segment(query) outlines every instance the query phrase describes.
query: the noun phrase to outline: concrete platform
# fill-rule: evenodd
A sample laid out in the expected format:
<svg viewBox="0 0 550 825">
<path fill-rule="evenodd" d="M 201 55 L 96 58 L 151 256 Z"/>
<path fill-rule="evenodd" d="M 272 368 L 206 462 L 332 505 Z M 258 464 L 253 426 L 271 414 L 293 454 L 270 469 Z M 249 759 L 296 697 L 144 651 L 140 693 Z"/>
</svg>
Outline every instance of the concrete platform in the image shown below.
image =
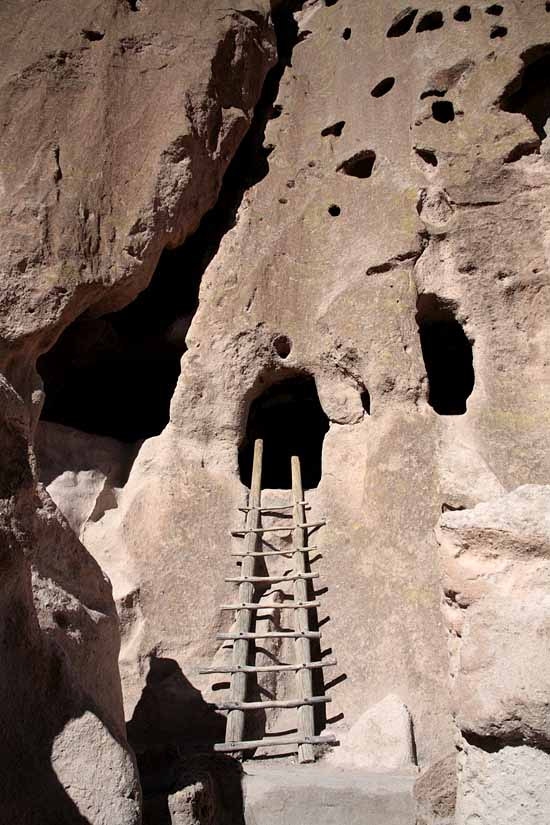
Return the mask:
<svg viewBox="0 0 550 825">
<path fill-rule="evenodd" d="M 416 776 L 409 774 L 370 774 L 329 768 L 320 764 L 275 766 L 266 761 L 265 763 L 245 763 L 245 775 L 243 781 L 245 824 L 250 825 L 414 825 L 415 817 L 412 790 Z"/>
</svg>

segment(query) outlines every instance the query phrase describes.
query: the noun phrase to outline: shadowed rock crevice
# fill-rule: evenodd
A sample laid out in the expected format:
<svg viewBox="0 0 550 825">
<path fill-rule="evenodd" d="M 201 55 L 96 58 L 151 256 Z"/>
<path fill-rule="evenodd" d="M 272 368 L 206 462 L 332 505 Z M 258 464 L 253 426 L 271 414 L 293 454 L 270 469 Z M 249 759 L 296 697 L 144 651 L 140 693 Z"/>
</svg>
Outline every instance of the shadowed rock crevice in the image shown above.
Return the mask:
<svg viewBox="0 0 550 825">
<path fill-rule="evenodd" d="M 528 118 L 541 141 L 547 136 L 546 124 L 550 115 L 550 89 L 547 78 L 550 71 L 550 45 L 544 45 L 528 50 L 522 56 L 524 67 L 519 75 L 506 89 L 499 102 L 501 109 L 508 112 L 520 113 Z"/>
<path fill-rule="evenodd" d="M 316 488 L 321 479 L 322 467 L 322 446 L 325 435 L 329 428 L 329 421 L 321 406 L 314 379 L 308 376 L 297 376 L 274 384 L 252 402 L 247 419 L 246 433 L 239 450 L 240 479 L 246 486 L 250 486 L 254 441 L 258 438 L 264 439 L 264 461 L 263 488 L 291 489 L 290 458 L 294 455 L 300 456 L 304 489 Z"/>
<path fill-rule="evenodd" d="M 298 40 L 298 28 L 292 13 L 301 4 L 295 2 L 280 8 L 273 16 L 280 61 L 268 74 L 249 129 L 226 171 L 217 203 L 203 218 L 196 232 L 175 250 L 165 250 L 149 285 L 133 302 L 121 310 L 93 320 L 82 316 L 65 331 L 51 350 L 39 359 L 38 370 L 43 379 L 46 396 L 42 418 L 97 435 L 109 436 L 125 442 L 132 442 L 158 435 L 168 423 L 170 403 L 179 376 L 181 358 L 186 350 L 185 337 L 198 306 L 202 275 L 218 250 L 223 237 L 235 224 L 237 212 L 245 192 L 264 178 L 269 169 L 267 158 L 272 147 L 263 146 L 267 121 L 280 113 L 274 105 L 283 71 L 291 64 L 292 51 Z"/>
<path fill-rule="evenodd" d="M 418 325 L 422 352 L 428 378 L 429 389 L 428 402 L 439 415 L 463 415 L 466 411 L 466 402 L 473 389 L 475 380 L 474 375 L 472 345 L 466 336 L 461 325 L 456 319 L 453 305 L 432 294 L 424 294 L 418 298 L 416 320 Z"/>
<path fill-rule="evenodd" d="M 388 38 L 399 37 L 407 33 L 411 28 L 419 10 L 408 7 L 398 14 L 394 19 L 386 35 Z"/>
</svg>

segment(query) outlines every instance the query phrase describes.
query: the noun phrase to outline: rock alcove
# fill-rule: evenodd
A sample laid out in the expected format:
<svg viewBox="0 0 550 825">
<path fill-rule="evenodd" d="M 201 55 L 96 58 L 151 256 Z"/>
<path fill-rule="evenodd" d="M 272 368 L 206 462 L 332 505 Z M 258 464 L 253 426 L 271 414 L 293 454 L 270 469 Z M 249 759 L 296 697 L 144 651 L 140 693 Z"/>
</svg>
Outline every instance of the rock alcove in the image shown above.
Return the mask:
<svg viewBox="0 0 550 825">
<path fill-rule="evenodd" d="M 317 487 L 321 479 L 322 469 L 322 447 L 324 438 L 329 426 L 329 421 L 321 406 L 314 379 L 306 375 L 288 378 L 272 385 L 253 401 L 249 411 L 245 436 L 239 451 L 239 462 L 241 482 L 250 487 L 254 441 L 258 438 L 264 439 L 263 487 L 274 489 L 291 489 L 290 459 L 294 455 L 299 455 L 301 462 L 302 480 L 305 490 Z"/>
</svg>

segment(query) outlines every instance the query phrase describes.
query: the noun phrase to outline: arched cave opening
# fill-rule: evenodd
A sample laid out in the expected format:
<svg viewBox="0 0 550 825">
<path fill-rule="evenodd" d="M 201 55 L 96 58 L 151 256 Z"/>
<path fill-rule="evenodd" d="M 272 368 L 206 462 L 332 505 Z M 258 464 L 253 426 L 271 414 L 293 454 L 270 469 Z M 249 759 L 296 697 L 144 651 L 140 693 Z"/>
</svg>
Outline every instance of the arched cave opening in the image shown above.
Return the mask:
<svg viewBox="0 0 550 825">
<path fill-rule="evenodd" d="M 418 325 L 422 352 L 428 378 L 429 388 L 428 402 L 439 415 L 463 415 L 466 411 L 466 402 L 473 389 L 475 381 L 472 345 L 454 314 L 452 305 L 433 294 L 425 294 L 418 298 L 416 319 Z"/>
<path fill-rule="evenodd" d="M 198 293 L 203 266 L 204 236 L 200 227 L 198 232 L 178 249 L 164 252 L 150 284 L 133 302 L 119 311 L 96 318 L 82 316 L 66 329 L 52 349 L 39 358 L 37 368 L 43 380 L 46 397 L 42 414 L 43 420 L 55 422 L 92 434 L 112 437 L 124 442 L 132 442 L 158 435 L 168 422 L 170 403 L 180 371 L 180 360 L 186 348 L 185 337 L 198 303 Z"/>
<path fill-rule="evenodd" d="M 271 386 L 252 402 L 248 416 L 245 436 L 239 450 L 240 479 L 246 486 L 250 487 L 254 443 L 257 438 L 263 438 L 264 444 L 262 487 L 274 489 L 291 489 L 291 473 L 290 466 L 291 456 L 296 455 L 300 457 L 303 485 L 306 490 L 317 487 L 321 479 L 322 469 L 322 446 L 325 435 L 329 428 L 329 421 L 321 406 L 314 379 L 304 375 L 281 381 Z"/>
</svg>

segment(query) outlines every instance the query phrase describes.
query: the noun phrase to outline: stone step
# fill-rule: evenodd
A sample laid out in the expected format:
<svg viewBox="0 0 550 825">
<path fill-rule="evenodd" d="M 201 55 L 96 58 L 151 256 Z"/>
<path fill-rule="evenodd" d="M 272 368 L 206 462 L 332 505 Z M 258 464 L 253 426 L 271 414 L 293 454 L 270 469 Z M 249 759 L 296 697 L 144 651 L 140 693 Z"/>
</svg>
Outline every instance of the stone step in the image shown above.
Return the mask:
<svg viewBox="0 0 550 825">
<path fill-rule="evenodd" d="M 268 764 L 245 762 L 243 782 L 244 800 L 244 820 L 246 825 L 415 825 L 415 809 L 412 790 L 416 776 L 412 774 L 377 774 L 329 768 L 320 763 L 300 766 L 289 764 L 279 767 Z"/>
</svg>

